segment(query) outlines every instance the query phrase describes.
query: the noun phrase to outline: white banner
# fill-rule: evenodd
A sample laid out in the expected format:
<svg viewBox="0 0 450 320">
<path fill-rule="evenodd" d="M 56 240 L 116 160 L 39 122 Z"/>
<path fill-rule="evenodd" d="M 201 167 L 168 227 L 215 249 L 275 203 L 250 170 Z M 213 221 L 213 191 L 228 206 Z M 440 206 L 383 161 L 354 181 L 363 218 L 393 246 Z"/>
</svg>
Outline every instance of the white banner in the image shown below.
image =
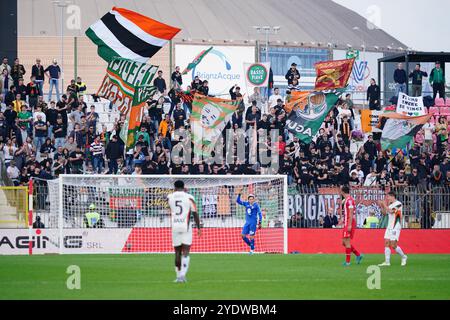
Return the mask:
<svg viewBox="0 0 450 320">
<path fill-rule="evenodd" d="M 403 115 L 412 116 L 421 116 L 426 114 L 426 111 L 423 103 L 423 99 L 422 96 L 418 97 L 413 97 L 409 96 L 402 92 L 399 93 L 399 94 L 396 112 Z"/>
<path fill-rule="evenodd" d="M 64 229 L 63 240 L 63 253 L 69 254 L 74 253 L 121 253 L 131 232 L 132 228 L 125 228 L 123 229 Z M 0 229 L 0 255 L 27 255 L 29 244 L 28 229 Z M 59 247 L 59 229 L 32 229 L 33 254 L 56 254 L 60 252 Z"/>
<path fill-rule="evenodd" d="M 254 46 L 214 46 L 212 50 L 204 57 L 200 64 L 195 67 L 192 71 L 182 77 L 183 82 L 182 87 L 185 88 L 190 84 L 196 75 L 202 80 L 208 80 L 209 84 L 209 93 L 212 95 L 219 95 L 224 98 L 229 98 L 229 89 L 236 84 L 241 87 L 243 93 L 245 86 L 245 74 L 242 66 L 246 62 L 255 63 L 255 50 Z M 175 45 L 175 61 L 177 66 L 183 67 L 189 64 L 193 58 L 200 52 L 209 48 L 211 46 L 203 45 Z"/>
<path fill-rule="evenodd" d="M 251 88 L 258 87 L 267 87 L 269 78 L 270 68 L 270 62 L 263 62 L 259 63 L 244 63 L 244 69 L 247 87 Z"/>
</svg>

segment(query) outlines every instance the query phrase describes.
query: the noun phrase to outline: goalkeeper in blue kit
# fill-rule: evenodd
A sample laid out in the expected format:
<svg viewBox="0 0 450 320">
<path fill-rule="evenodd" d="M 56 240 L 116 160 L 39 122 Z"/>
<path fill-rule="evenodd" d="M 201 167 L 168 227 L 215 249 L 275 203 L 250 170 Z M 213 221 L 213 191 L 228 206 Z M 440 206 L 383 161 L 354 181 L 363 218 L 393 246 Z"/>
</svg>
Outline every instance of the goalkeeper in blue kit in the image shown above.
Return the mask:
<svg viewBox="0 0 450 320">
<path fill-rule="evenodd" d="M 241 205 L 245 207 L 245 216 L 246 222 L 242 229 L 242 238 L 245 243 L 250 247 L 250 254 L 253 254 L 255 247 L 255 237 L 257 225 L 259 230 L 261 228 L 262 214 L 261 210 L 259 206 L 255 201 L 255 197 L 253 194 L 249 194 L 247 202 L 241 200 L 241 194 L 238 194 L 237 201 L 236 199 L 237 204 Z"/>
</svg>

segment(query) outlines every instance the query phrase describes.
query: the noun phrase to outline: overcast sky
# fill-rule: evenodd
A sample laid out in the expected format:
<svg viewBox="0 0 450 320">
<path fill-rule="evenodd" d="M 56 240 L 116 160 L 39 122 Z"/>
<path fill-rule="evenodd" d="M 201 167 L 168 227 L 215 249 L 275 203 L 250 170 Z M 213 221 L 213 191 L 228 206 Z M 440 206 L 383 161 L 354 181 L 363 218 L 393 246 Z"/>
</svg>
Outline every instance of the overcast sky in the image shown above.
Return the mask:
<svg viewBox="0 0 450 320">
<path fill-rule="evenodd" d="M 450 52 L 450 0 L 332 0 L 356 12 L 370 21 L 374 22 L 385 31 L 413 49 L 423 51 L 445 51 Z"/>
</svg>

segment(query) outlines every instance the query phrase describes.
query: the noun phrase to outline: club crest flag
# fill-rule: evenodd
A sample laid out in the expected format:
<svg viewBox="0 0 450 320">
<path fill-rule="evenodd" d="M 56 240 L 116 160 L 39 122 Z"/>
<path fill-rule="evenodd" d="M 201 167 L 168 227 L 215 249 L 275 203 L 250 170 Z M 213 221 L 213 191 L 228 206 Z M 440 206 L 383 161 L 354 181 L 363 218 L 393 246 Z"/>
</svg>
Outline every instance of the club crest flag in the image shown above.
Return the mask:
<svg viewBox="0 0 450 320">
<path fill-rule="evenodd" d="M 246 78 L 246 83 L 248 87 L 267 87 L 269 78 L 270 70 L 270 62 L 263 62 L 259 63 L 244 63 L 244 70 Z"/>
<path fill-rule="evenodd" d="M 287 114 L 288 114 L 294 110 L 296 110 L 299 108 L 305 108 L 305 104 L 308 103 L 308 97 L 311 93 L 311 91 L 293 91 L 289 97 L 289 99 L 286 99 L 285 107 L 284 108 Z"/>
<path fill-rule="evenodd" d="M 423 99 L 420 95 L 420 97 L 413 97 L 409 96 L 402 92 L 400 92 L 398 98 L 396 112 L 400 114 L 412 117 L 413 116 L 421 116 L 426 114 L 426 111 L 424 106 Z"/>
<path fill-rule="evenodd" d="M 411 117 L 399 114 L 400 113 L 386 113 L 379 116 L 387 119 L 381 126 L 382 131 L 381 142 L 381 146 L 383 150 L 395 148 L 402 149 L 412 142 L 414 137 L 424 124 L 428 122 L 432 115 L 427 115 L 415 117 Z"/>
<path fill-rule="evenodd" d="M 202 50 L 194 59 L 191 63 L 189 63 L 187 67 L 182 71 L 182 75 L 184 75 L 188 73 L 198 65 L 202 60 L 213 48 L 214 47 L 211 47 L 206 50 Z"/>
<path fill-rule="evenodd" d="M 286 123 L 286 127 L 292 134 L 296 135 L 299 139 L 307 144 L 309 144 L 317 133 L 323 122 L 326 116 L 336 104 L 343 90 L 334 90 L 330 92 L 313 92 L 301 99 L 304 99 L 298 105 L 297 109 L 291 111 Z"/>
<path fill-rule="evenodd" d="M 114 58 L 109 62 L 105 76 L 99 89 L 97 95 L 111 101 L 117 107 L 121 114 L 124 114 L 128 116 L 132 106 L 135 93 L 137 87 L 143 87 L 150 86 L 155 74 L 159 67 L 122 58 Z"/>
<path fill-rule="evenodd" d="M 85 33 L 98 47 L 98 55 L 109 63 L 114 57 L 120 57 L 143 63 L 147 62 L 149 58 L 156 54 L 160 49 L 178 33 L 181 29 L 170 26 L 130 10 L 122 8 L 113 7 L 110 11 L 88 28 Z"/>
<path fill-rule="evenodd" d="M 241 100 L 232 101 L 234 100 L 223 99 L 196 94 L 192 103 L 191 124 L 192 139 L 194 146 L 194 153 L 200 155 L 209 156 L 226 125 L 230 120 L 233 113 L 237 108 Z"/>
<path fill-rule="evenodd" d="M 316 75 L 315 90 L 317 91 L 344 88 L 347 86 L 349 78 L 350 77 L 355 59 L 354 58 L 350 59 L 338 60 L 319 62 L 315 64 L 316 71 Z"/>
</svg>

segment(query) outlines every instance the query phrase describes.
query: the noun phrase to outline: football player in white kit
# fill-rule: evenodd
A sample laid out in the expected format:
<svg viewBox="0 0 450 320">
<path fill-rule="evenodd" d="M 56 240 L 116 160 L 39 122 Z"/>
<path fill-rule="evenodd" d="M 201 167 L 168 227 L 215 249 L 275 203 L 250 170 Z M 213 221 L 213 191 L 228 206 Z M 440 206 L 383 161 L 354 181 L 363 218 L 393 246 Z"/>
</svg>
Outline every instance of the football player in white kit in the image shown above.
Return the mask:
<svg viewBox="0 0 450 320">
<path fill-rule="evenodd" d="M 171 214 L 172 230 L 172 241 L 175 252 L 175 268 L 177 279 L 173 282 L 186 282 L 186 274 L 188 270 L 190 258 L 189 255 L 190 247 L 192 243 L 192 229 L 190 217 L 193 214 L 198 231 L 198 235 L 201 236 L 200 220 L 198 215 L 194 197 L 185 191 L 184 182 L 180 180 L 174 182 L 175 191 L 167 196 Z"/>
<path fill-rule="evenodd" d="M 383 203 L 383 210 L 385 214 L 388 214 L 388 224 L 385 233 L 384 237 L 385 243 L 385 261 L 378 266 L 390 266 L 390 261 L 391 249 L 394 249 L 401 257 L 401 266 L 405 266 L 407 261 L 407 257 L 397 243 L 398 243 L 401 230 L 402 208 L 403 210 L 402 203 L 396 199 L 394 191 L 390 191 L 386 196 L 387 202 L 389 204 Z"/>
</svg>

